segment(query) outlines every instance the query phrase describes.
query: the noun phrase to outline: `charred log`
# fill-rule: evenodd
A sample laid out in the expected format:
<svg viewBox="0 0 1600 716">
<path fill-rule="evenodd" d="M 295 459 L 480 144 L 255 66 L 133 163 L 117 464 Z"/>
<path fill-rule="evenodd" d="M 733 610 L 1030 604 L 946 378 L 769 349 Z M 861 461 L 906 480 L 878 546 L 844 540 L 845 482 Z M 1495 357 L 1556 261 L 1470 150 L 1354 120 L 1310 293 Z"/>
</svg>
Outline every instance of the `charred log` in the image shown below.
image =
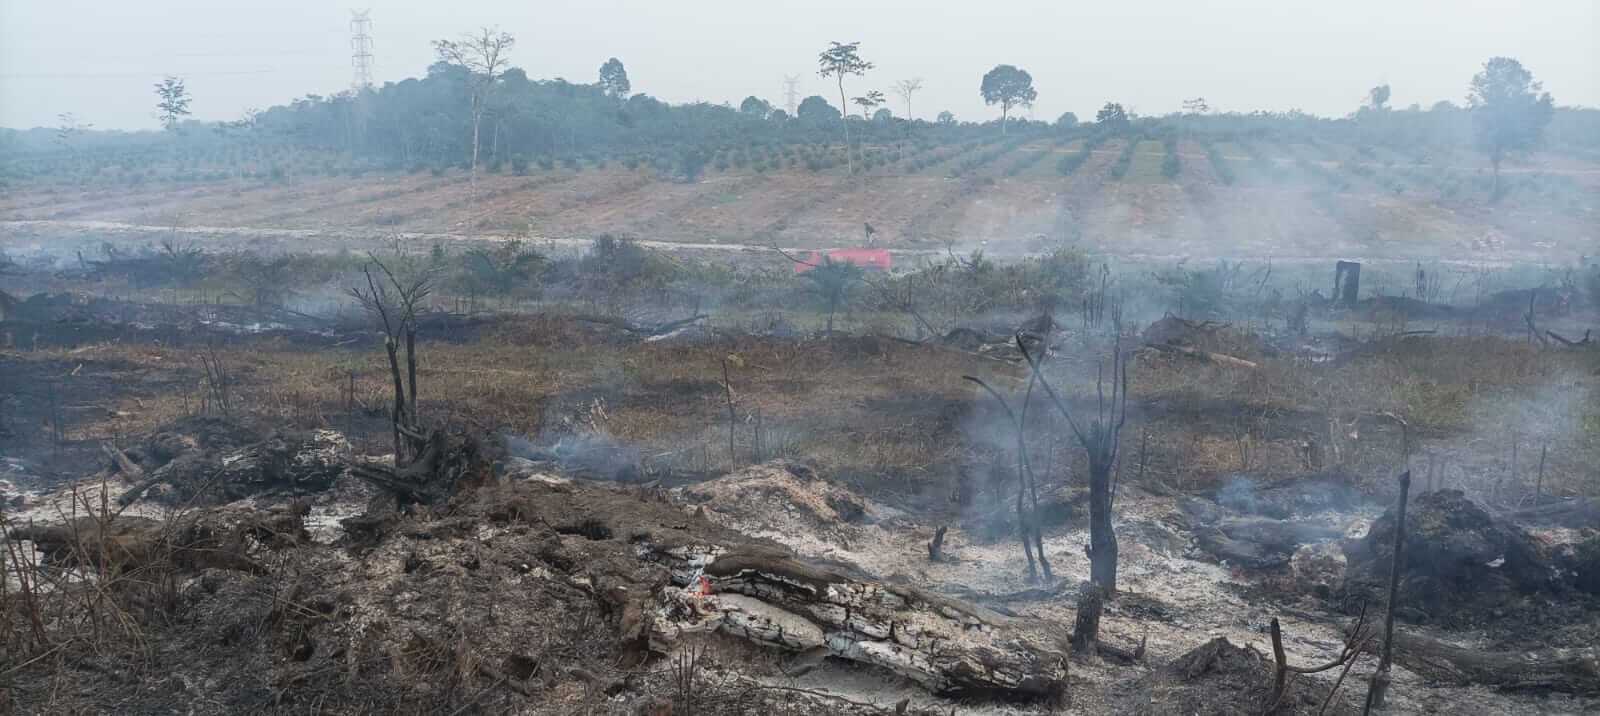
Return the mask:
<svg viewBox="0 0 1600 716">
<path fill-rule="evenodd" d="M 916 589 L 849 578 L 771 552 L 742 550 L 721 555 L 704 567 L 705 590 L 668 588 L 653 629 L 653 651 L 666 652 L 675 633 L 715 630 L 767 646 L 795 652 L 824 648 L 834 657 L 871 664 L 897 673 L 936 693 L 983 693 L 1054 699 L 1064 688 L 1065 662 L 1046 634 L 1032 632 L 1025 623 L 965 602 Z"/>
</svg>

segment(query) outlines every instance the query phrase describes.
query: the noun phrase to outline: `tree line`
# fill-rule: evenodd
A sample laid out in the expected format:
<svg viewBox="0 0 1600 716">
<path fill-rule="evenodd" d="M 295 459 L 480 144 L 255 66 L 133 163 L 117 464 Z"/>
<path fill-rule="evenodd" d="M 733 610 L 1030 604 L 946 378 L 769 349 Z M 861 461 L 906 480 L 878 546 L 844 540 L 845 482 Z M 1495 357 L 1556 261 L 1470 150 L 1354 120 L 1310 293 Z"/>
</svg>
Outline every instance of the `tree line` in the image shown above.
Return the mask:
<svg viewBox="0 0 1600 716">
<path fill-rule="evenodd" d="M 818 54 L 818 75 L 835 83 L 838 104 L 818 94 L 804 98 L 793 115 L 752 94 L 738 104 L 668 103 L 633 89 L 623 61 L 611 57 L 600 66 L 594 83 L 534 79 L 513 63 L 514 36 L 484 27 L 475 33 L 433 42 L 436 59 L 424 76 L 329 96 L 309 95 L 262 111 L 248 110 L 236 121 L 206 124 L 187 119 L 191 98 L 181 78 L 169 77 L 156 85 L 156 110 L 166 134 L 94 132 L 68 113 L 59 129 L 0 132 L 0 154 L 14 154 L 147 147 L 174 140 L 197 146 L 261 144 L 347 154 L 392 170 L 459 165 L 476 175 L 480 165 L 612 156 L 702 153 L 704 148 L 747 145 L 844 142 L 846 172 L 855 173 L 861 147 L 867 144 L 962 141 L 982 132 L 1063 132 L 1170 137 L 1176 133 L 1213 138 L 1264 138 L 1293 141 L 1306 137 L 1362 145 L 1417 146 L 1422 144 L 1477 145 L 1497 170 L 1504 158 L 1536 148 L 1544 141 L 1590 152 L 1600 148 L 1600 110 L 1555 107 L 1553 99 L 1516 59 L 1493 57 L 1471 81 L 1464 108 L 1444 101 L 1426 110 L 1388 108 L 1389 86 L 1374 87 L 1365 104 L 1346 118 L 1328 119 L 1297 112 L 1212 113 L 1202 97 L 1184 100 L 1184 112 L 1158 117 L 1138 117 L 1113 100 L 1103 104 L 1090 125 L 1069 111 L 1052 123 L 1013 117 L 1013 109 L 1032 106 L 1040 95 L 1028 70 L 1002 63 L 982 75 L 977 92 L 1000 116 L 981 123 L 961 122 L 945 110 L 933 122 L 909 119 L 921 78 L 901 80 L 889 87 L 900 98 L 906 117 L 895 116 L 884 91 L 873 87 L 852 97 L 848 87 L 874 68 L 857 42 L 833 42 Z"/>
</svg>

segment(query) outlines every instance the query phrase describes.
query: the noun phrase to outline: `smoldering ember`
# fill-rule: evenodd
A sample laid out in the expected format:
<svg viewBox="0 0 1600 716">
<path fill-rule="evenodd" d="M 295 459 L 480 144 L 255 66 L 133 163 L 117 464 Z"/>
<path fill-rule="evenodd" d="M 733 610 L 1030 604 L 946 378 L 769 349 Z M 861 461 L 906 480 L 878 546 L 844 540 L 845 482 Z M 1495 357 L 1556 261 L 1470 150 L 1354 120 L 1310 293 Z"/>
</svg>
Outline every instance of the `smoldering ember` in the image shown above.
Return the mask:
<svg viewBox="0 0 1600 716">
<path fill-rule="evenodd" d="M 667 102 L 676 80 L 606 59 L 594 84 L 540 76 L 549 27 L 486 27 L 399 52 L 364 11 L 351 18 L 356 86 L 213 122 L 229 101 L 203 71 L 140 80 L 138 118 L 155 108 L 159 130 L 73 111 L 73 80 L 38 101 L 62 102 L 59 125 L 0 134 L 0 713 L 644 714 L 1559 714 L 1600 713 L 1600 110 L 1581 106 L 1583 68 L 1488 55 L 1458 67 L 1413 45 L 1385 56 L 1396 79 L 1449 68 L 1450 96 L 1380 83 L 1357 104 L 1326 75 L 1339 112 L 1255 111 L 1299 99 L 1235 90 L 1255 104 L 1220 110 L 1198 96 L 1133 107 L 1172 81 L 1100 61 L 1129 88 L 1124 98 L 1084 99 L 1080 57 L 1049 65 L 1008 42 L 1027 67 L 975 63 L 966 77 L 940 77 L 890 42 L 807 42 L 783 95 L 777 77 L 740 103 Z M 1080 103 L 1099 109 L 1043 121 L 1032 109 Z M 959 120 L 941 105 L 991 110 Z"/>
</svg>

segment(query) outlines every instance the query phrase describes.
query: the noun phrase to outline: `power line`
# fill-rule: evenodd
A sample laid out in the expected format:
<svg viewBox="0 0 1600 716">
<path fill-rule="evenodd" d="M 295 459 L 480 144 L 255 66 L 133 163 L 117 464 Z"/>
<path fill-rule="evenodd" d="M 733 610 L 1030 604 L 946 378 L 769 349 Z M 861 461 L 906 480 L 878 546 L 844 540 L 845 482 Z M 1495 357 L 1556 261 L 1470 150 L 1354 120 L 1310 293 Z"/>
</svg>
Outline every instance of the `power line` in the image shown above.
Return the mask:
<svg viewBox="0 0 1600 716">
<path fill-rule="evenodd" d="M 787 112 L 790 117 L 796 116 L 798 97 L 797 85 L 800 78 L 800 75 L 790 76 L 786 75 L 784 80 L 786 104 Z"/>
<path fill-rule="evenodd" d="M 373 63 L 370 10 L 351 10 L 352 19 L 350 23 L 352 56 L 354 75 L 352 89 L 359 93 L 372 87 L 372 67 Z"/>
<path fill-rule="evenodd" d="M 119 77 L 163 77 L 173 73 L 152 71 L 148 72 L 74 73 L 0 73 L 0 78 L 15 79 L 41 78 L 62 79 L 85 79 Z M 212 71 L 186 71 L 181 74 L 186 77 L 196 75 L 249 75 L 273 73 L 279 71 L 275 69 L 256 69 L 258 70 Z"/>
</svg>

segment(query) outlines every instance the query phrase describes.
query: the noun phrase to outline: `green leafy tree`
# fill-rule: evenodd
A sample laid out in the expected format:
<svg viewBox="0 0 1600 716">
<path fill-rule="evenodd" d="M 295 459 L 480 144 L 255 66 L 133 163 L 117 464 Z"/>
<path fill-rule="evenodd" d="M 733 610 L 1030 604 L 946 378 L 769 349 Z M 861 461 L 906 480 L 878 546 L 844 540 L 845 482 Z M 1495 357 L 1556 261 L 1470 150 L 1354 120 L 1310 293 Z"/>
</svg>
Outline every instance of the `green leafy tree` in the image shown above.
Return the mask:
<svg viewBox="0 0 1600 716">
<path fill-rule="evenodd" d="M 1001 134 L 1005 133 L 1009 110 L 1014 106 L 1031 106 L 1037 95 L 1029 73 L 1012 65 L 1002 64 L 995 67 L 983 76 L 980 91 L 985 103 L 991 105 L 999 104 L 1002 108 L 1001 123 Z"/>
<path fill-rule="evenodd" d="M 764 118 L 772 112 L 772 108 L 769 102 L 758 98 L 752 95 L 745 98 L 740 105 L 740 112 L 744 114 L 751 115 Z"/>
<path fill-rule="evenodd" d="M 873 114 L 872 119 L 876 122 L 886 122 L 893 119 L 892 111 L 886 107 L 877 109 Z"/>
<path fill-rule="evenodd" d="M 631 90 L 631 84 L 624 66 L 622 62 L 613 56 L 607 60 L 599 69 L 599 83 L 605 94 L 620 103 L 627 99 Z"/>
<path fill-rule="evenodd" d="M 827 332 L 833 332 L 834 316 L 839 306 L 846 301 L 848 291 L 853 284 L 863 278 L 864 272 L 860 267 L 847 261 L 836 262 L 825 255 L 821 262 L 811 269 L 802 274 L 812 285 L 817 294 L 823 298 L 827 309 Z"/>
<path fill-rule="evenodd" d="M 154 86 L 158 98 L 157 115 L 166 131 L 174 131 L 183 117 L 190 115 L 189 105 L 192 99 L 186 89 L 183 79 L 173 76 L 168 76 Z"/>
<path fill-rule="evenodd" d="M 937 123 L 943 125 L 950 125 L 955 124 L 956 120 L 955 116 L 952 112 L 945 110 L 938 113 L 936 120 Z"/>
<path fill-rule="evenodd" d="M 1369 92 L 1368 97 L 1368 105 L 1372 110 L 1382 111 L 1388 109 L 1387 104 L 1391 95 L 1391 87 L 1387 84 L 1383 84 L 1372 88 Z"/>
<path fill-rule="evenodd" d="M 1096 122 L 1107 129 L 1119 132 L 1124 130 L 1129 126 L 1130 122 L 1126 112 L 1120 103 L 1107 102 L 1096 114 Z"/>
<path fill-rule="evenodd" d="M 1467 98 L 1468 107 L 1471 111 L 1479 147 L 1489 156 L 1494 172 L 1491 195 L 1498 198 L 1500 190 L 1499 175 L 1501 163 L 1507 155 L 1530 150 L 1538 144 L 1554 113 L 1553 99 L 1517 60 L 1505 57 L 1495 57 L 1486 62 L 1483 71 L 1473 77 Z"/>
<path fill-rule="evenodd" d="M 798 106 L 796 110 L 797 118 L 820 123 L 834 120 L 840 116 L 839 110 L 831 106 L 826 99 L 815 94 L 804 99 Z"/>
<path fill-rule="evenodd" d="M 859 106 L 861 109 L 863 119 L 867 119 L 873 108 L 885 103 L 885 98 L 882 92 L 877 90 L 871 90 L 865 95 L 852 98 L 851 101 Z"/>
<path fill-rule="evenodd" d="M 1055 123 L 1057 128 L 1068 129 L 1076 126 L 1080 122 L 1075 114 L 1069 111 L 1062 113 Z"/>
<path fill-rule="evenodd" d="M 859 42 L 843 43 L 831 42 L 829 48 L 820 53 L 818 58 L 819 76 L 836 78 L 841 100 L 841 107 L 848 106 L 843 83 L 846 76 L 861 76 L 874 67 L 872 63 L 862 59 L 859 54 Z M 849 120 L 841 114 L 841 120 L 846 151 L 848 173 L 854 174 L 854 167 L 852 153 L 850 149 Z"/>
</svg>

